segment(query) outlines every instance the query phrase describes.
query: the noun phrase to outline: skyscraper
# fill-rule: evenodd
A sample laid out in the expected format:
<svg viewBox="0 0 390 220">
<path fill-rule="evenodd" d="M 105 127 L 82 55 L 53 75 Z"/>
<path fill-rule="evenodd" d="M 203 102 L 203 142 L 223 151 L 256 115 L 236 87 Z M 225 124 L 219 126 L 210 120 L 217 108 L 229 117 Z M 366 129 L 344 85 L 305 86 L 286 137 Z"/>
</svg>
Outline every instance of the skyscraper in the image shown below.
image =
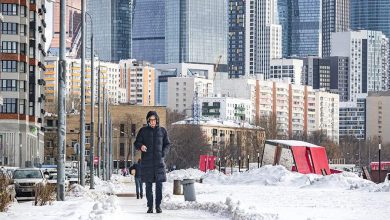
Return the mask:
<svg viewBox="0 0 390 220">
<path fill-rule="evenodd" d="M 331 44 L 331 52 L 332 56 L 341 56 L 348 57 L 349 61 L 348 94 L 349 101 L 357 101 L 357 95 L 361 93 L 366 93 L 370 91 L 381 91 L 385 86 L 385 80 L 383 77 L 383 68 L 389 65 L 388 60 L 383 60 L 384 54 L 389 54 L 388 43 L 388 39 L 379 31 L 374 31 L 363 30 L 357 31 L 332 33 Z"/>
<path fill-rule="evenodd" d="M 219 63 L 221 68 L 227 64 L 227 7 L 226 0 L 167 0 L 165 7 L 165 57 L 165 63 L 183 63 L 181 62 L 193 63 L 214 64 Z"/>
<path fill-rule="evenodd" d="M 288 55 L 291 56 L 305 57 L 310 55 L 315 56 L 322 56 L 322 7 L 321 0 L 295 0 L 290 3 L 289 7 L 290 11 L 288 22 L 288 32 L 282 34 L 287 34 L 289 43 L 288 51 Z"/>
<path fill-rule="evenodd" d="M 127 59 L 131 57 L 131 30 L 132 20 L 133 0 L 88 0 L 87 11 L 91 16 L 93 21 L 94 45 L 95 50 L 100 59 L 100 60 L 107 61 L 117 62 L 122 59 Z M 86 40 L 88 46 L 90 43 L 90 35 L 89 33 Z M 90 26 L 86 29 L 90 34 Z M 87 23 L 89 24 L 89 19 L 87 16 Z"/>
<path fill-rule="evenodd" d="M 332 32 L 343 32 L 349 30 L 349 12 L 350 0 L 322 0 L 322 57 L 329 57 L 331 53 L 330 50 L 330 38 Z"/>
<path fill-rule="evenodd" d="M 390 2 L 387 0 L 351 0 L 350 9 L 351 30 L 371 30 L 382 31 L 388 39 L 390 36 Z"/>
<path fill-rule="evenodd" d="M 165 63 L 165 0 L 143 0 L 141 1 L 134 1 L 134 11 L 132 33 L 132 57 L 138 60 L 144 60 L 148 61 L 152 63 Z"/>
<path fill-rule="evenodd" d="M 229 73 L 230 77 L 236 78 L 242 75 L 248 75 L 263 74 L 265 78 L 269 78 L 270 70 L 270 60 L 277 59 L 282 57 L 282 28 L 278 23 L 277 2 L 272 0 L 266 0 L 258 1 L 252 0 L 248 1 L 236 0 L 230 0 L 228 9 L 229 17 L 229 47 L 228 51 Z"/>
</svg>

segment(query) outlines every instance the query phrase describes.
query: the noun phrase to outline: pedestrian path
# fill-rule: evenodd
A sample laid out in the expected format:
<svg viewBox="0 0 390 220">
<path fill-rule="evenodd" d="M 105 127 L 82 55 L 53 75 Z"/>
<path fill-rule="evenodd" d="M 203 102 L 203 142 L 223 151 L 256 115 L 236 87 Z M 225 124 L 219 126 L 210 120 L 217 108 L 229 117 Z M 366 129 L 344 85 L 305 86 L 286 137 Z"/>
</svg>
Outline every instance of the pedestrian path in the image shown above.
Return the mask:
<svg viewBox="0 0 390 220">
<path fill-rule="evenodd" d="M 126 183 L 129 192 L 121 192 L 118 196 L 118 198 L 120 209 L 119 213 L 116 213 L 115 217 L 126 219 L 144 219 L 148 220 L 159 219 L 179 220 L 186 219 L 202 219 L 206 220 L 225 219 L 229 219 L 211 213 L 200 210 L 185 209 L 177 210 L 169 210 L 163 209 L 163 213 L 157 213 L 153 209 L 154 213 L 146 213 L 147 209 L 147 201 L 145 195 L 144 195 L 143 199 L 138 199 L 135 197 L 129 197 L 125 195 L 134 195 L 135 189 L 134 183 Z"/>
</svg>

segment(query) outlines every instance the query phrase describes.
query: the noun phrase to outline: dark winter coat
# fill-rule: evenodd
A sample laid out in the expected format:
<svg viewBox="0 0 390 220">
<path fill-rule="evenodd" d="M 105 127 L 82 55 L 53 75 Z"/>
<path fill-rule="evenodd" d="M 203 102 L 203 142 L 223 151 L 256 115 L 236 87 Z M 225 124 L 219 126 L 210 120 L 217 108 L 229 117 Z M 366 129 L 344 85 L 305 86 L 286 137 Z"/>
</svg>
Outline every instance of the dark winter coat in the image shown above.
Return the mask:
<svg viewBox="0 0 390 220">
<path fill-rule="evenodd" d="M 134 146 L 137 150 L 141 150 L 141 146 L 145 145 L 147 148 L 146 152 L 141 152 L 141 178 L 142 182 L 166 182 L 166 167 L 164 159 L 169 150 L 170 144 L 166 129 L 162 127 L 159 127 L 159 119 L 157 113 L 151 110 L 146 117 L 148 124 L 147 126 L 140 129 L 138 133 L 135 141 Z M 154 128 L 150 127 L 148 118 L 153 115 L 157 118 L 157 126 Z"/>
<path fill-rule="evenodd" d="M 135 176 L 133 177 L 137 178 L 140 178 L 141 176 L 141 171 L 142 173 L 141 168 L 141 164 L 138 163 L 134 164 L 134 165 L 130 167 L 130 172 L 131 174 L 131 170 L 135 170 Z"/>
</svg>

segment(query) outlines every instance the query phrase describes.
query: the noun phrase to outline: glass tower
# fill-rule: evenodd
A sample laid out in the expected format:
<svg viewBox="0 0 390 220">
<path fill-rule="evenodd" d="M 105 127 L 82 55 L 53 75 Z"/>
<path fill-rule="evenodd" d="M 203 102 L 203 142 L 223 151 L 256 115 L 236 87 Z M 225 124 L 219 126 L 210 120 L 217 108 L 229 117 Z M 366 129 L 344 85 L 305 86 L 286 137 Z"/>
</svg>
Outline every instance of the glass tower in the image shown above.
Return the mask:
<svg viewBox="0 0 390 220">
<path fill-rule="evenodd" d="M 317 56 L 322 56 L 322 27 L 321 23 L 322 15 L 322 7 L 321 0 L 297 0 L 295 1 L 291 1 L 290 12 L 288 39 L 289 43 L 289 48 L 288 55 L 291 56 L 305 57 L 310 55 Z"/>
<path fill-rule="evenodd" d="M 165 7 L 166 26 L 165 33 L 165 63 L 195 63 L 214 64 L 218 63 L 222 66 L 227 64 L 227 5 L 226 0 L 167 0 Z"/>
<path fill-rule="evenodd" d="M 350 11 L 351 25 L 351 29 L 356 30 L 371 30 L 382 31 L 389 39 L 390 35 L 390 0 L 350 0 Z"/>
<path fill-rule="evenodd" d="M 94 43 L 94 47 L 100 60 L 105 61 L 117 62 L 122 59 L 127 59 L 131 58 L 131 33 L 133 0 L 87 0 L 87 12 L 91 15 L 93 22 Z M 86 29 L 89 33 L 86 39 L 88 45 L 90 45 L 90 26 Z M 87 24 L 90 24 L 88 15 L 87 17 Z"/>
<path fill-rule="evenodd" d="M 134 0 L 134 14 L 133 18 L 132 41 L 132 57 L 138 60 L 145 60 L 155 64 L 158 63 L 165 63 L 165 0 Z"/>
</svg>

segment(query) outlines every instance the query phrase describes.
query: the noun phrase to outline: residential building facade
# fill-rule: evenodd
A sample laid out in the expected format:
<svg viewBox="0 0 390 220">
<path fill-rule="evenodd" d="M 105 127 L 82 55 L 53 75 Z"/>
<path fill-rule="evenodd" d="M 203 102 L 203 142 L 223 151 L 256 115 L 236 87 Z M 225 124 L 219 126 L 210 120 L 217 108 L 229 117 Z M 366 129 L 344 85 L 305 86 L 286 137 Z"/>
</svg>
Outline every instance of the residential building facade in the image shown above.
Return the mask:
<svg viewBox="0 0 390 220">
<path fill-rule="evenodd" d="M 316 103 L 315 107 L 316 111 L 316 130 L 325 133 L 329 139 L 336 143 L 340 142 L 339 141 L 339 95 L 337 94 L 330 93 L 323 91 L 316 91 L 315 93 L 316 99 L 315 97 Z"/>
<path fill-rule="evenodd" d="M 43 110 L 45 97 L 43 94 L 43 86 L 45 83 L 42 78 L 45 67 L 43 64 L 44 57 L 47 55 L 44 48 L 45 40 L 45 30 L 46 26 L 45 17 L 46 10 L 45 1 L 39 0 L 32 1 L 2 1 L 1 5 L 1 11 L 3 18 L 1 25 L 1 50 L 0 57 L 1 63 L 0 76 L 1 74 L 0 90 L 3 100 L 0 110 L 0 156 L 2 165 L 11 166 L 24 167 L 37 166 L 43 162 L 43 139 L 44 135 L 42 129 L 43 116 L 46 112 Z"/>
<path fill-rule="evenodd" d="M 126 103 L 138 105 L 149 106 L 154 106 L 155 100 L 155 69 L 150 63 L 143 61 L 139 61 L 132 59 L 128 60 L 121 60 L 119 64 L 120 66 L 120 88 L 125 88 L 127 93 L 126 95 L 127 99 Z"/>
<path fill-rule="evenodd" d="M 142 1 L 134 1 L 134 7 L 131 38 L 132 36 L 132 58 L 139 60 L 147 61 L 154 64 L 161 63 L 165 63 L 165 0 L 144 0 Z"/>
<path fill-rule="evenodd" d="M 251 100 L 247 99 L 236 98 L 228 97 L 221 97 L 203 97 L 199 98 L 201 117 L 210 118 L 217 118 L 222 120 L 241 121 L 245 121 L 249 123 L 253 123 L 254 113 L 252 104 Z"/>
<path fill-rule="evenodd" d="M 366 127 L 366 138 L 372 138 L 376 137 L 382 142 L 380 143 L 386 144 L 390 143 L 390 138 L 388 134 L 390 134 L 390 91 L 385 91 L 383 92 L 369 92 L 367 97 L 366 114 L 367 118 Z"/>
<path fill-rule="evenodd" d="M 357 94 L 364 93 L 371 91 L 380 91 L 384 88 L 385 80 L 383 78 L 383 65 L 386 66 L 390 65 L 382 62 L 386 60 L 381 59 L 385 54 L 389 54 L 389 51 L 383 51 L 382 48 L 386 38 L 382 33 L 383 32 L 375 31 L 362 30 L 360 31 L 342 32 L 332 33 L 331 45 L 332 47 L 331 52 L 332 56 L 343 56 L 349 58 L 349 101 L 357 101 Z"/>
<path fill-rule="evenodd" d="M 206 64 L 182 63 L 172 63 L 168 64 L 158 64 L 154 65 L 156 73 L 155 82 L 155 101 L 156 105 L 161 106 L 167 106 L 168 102 L 168 78 L 172 77 L 185 76 L 199 76 L 204 77 L 209 79 L 213 79 L 216 74 L 214 71 L 214 65 Z"/>
<path fill-rule="evenodd" d="M 207 97 L 212 96 L 213 90 L 213 80 L 207 79 L 203 77 L 195 77 L 184 76 L 180 77 L 172 77 L 168 78 L 168 104 L 167 106 L 170 110 L 180 112 L 185 114 L 188 116 L 192 116 L 192 107 L 194 102 L 194 98 Z"/>
<path fill-rule="evenodd" d="M 301 85 L 303 84 L 303 60 L 297 59 L 273 59 L 275 60 L 271 60 L 270 74 L 270 78 L 273 79 L 278 79 L 282 80 L 286 79 L 290 81 L 292 84 Z"/>
<path fill-rule="evenodd" d="M 348 136 L 352 136 L 358 139 L 363 140 L 367 137 L 365 136 L 366 132 L 366 100 L 367 94 L 358 94 L 356 101 L 340 102 L 339 113 L 339 130 L 340 140 Z"/>
</svg>

